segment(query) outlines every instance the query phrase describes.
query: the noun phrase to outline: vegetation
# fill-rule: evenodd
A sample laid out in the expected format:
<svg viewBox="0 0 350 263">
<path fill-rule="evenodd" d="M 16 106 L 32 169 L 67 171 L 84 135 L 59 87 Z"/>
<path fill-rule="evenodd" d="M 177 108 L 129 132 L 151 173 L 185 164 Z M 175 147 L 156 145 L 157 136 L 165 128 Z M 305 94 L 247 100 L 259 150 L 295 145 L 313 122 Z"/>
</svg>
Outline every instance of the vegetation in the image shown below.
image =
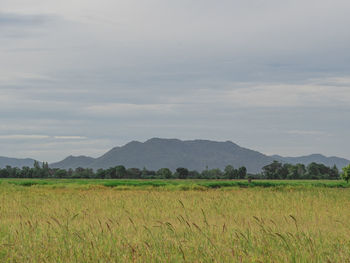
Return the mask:
<svg viewBox="0 0 350 263">
<path fill-rule="evenodd" d="M 350 230 L 347 223 L 350 215 L 350 191 L 331 188 L 310 187 L 266 188 L 235 188 L 205 191 L 155 191 L 136 189 L 125 191 L 118 191 L 114 188 L 95 185 L 81 185 L 77 187 L 69 187 L 67 181 L 83 182 L 92 180 L 36 180 L 46 182 L 65 182 L 65 187 L 47 187 L 47 185 L 27 187 L 9 184 L 9 180 L 3 180 L 0 186 L 0 262 L 348 262 L 350 258 Z M 20 182 L 30 180 L 11 180 Z M 130 181 L 147 182 L 139 180 Z"/>
<path fill-rule="evenodd" d="M 68 170 L 51 168 L 45 162 L 41 165 L 36 160 L 33 168 L 28 167 L 24 167 L 21 169 L 14 167 L 7 166 L 6 168 L 0 170 L 0 178 L 80 178 L 103 179 L 242 179 L 246 177 L 247 171 L 245 167 L 241 167 L 235 170 L 232 166 L 228 166 L 223 173 L 220 169 L 205 170 L 201 173 L 194 171 L 189 171 L 187 168 L 179 167 L 173 174 L 169 168 L 162 168 L 157 171 L 148 170 L 144 168 L 141 170 L 137 168 L 132 168 L 126 169 L 124 166 L 120 165 L 106 169 L 99 169 L 95 172 L 92 168 L 82 168 L 80 167 L 74 170 L 70 169 Z"/>
<path fill-rule="evenodd" d="M 166 180 L 152 179 L 148 180 L 130 179 L 82 179 L 77 179 L 0 179 L 0 184 L 11 185 L 15 185 L 28 187 L 33 186 L 42 186 L 48 188 L 91 188 L 103 186 L 108 187 L 112 187 L 118 189 L 130 189 L 151 190 L 156 189 L 161 191 L 164 190 L 199 190 L 239 188 L 273 188 L 275 189 L 304 188 L 320 187 L 325 188 L 350 188 L 350 185 L 343 181 L 337 180 L 254 180 L 250 182 L 247 180 L 214 180 L 192 179 L 180 180 L 176 179 Z"/>
<path fill-rule="evenodd" d="M 341 170 L 343 170 L 342 178 L 348 183 L 350 179 L 350 163 L 349 165 L 345 167 Z"/>
<path fill-rule="evenodd" d="M 307 166 L 300 164 L 293 165 L 289 164 L 283 164 L 275 160 L 274 162 L 264 167 L 262 173 L 261 178 L 266 179 L 326 179 L 331 180 L 340 179 L 339 169 L 335 165 L 332 167 L 328 167 L 322 164 L 311 163 Z"/>
<path fill-rule="evenodd" d="M 41 165 L 36 161 L 33 168 L 25 167 L 21 169 L 8 166 L 4 169 L 0 169 L 0 178 L 79 178 L 102 179 L 275 179 L 279 180 L 322 179 L 333 180 L 340 179 L 340 175 L 336 166 L 328 167 L 322 164 L 312 163 L 307 166 L 300 164 L 293 165 L 291 164 L 283 164 L 275 160 L 274 162 L 264 167 L 261 174 L 251 175 L 247 174 L 247 170 L 244 166 L 237 169 L 230 165 L 226 166 L 224 170 L 216 169 L 206 169 L 200 172 L 182 167 L 177 168 L 174 174 L 169 168 L 162 168 L 157 171 L 148 170 L 144 168 L 141 170 L 137 168 L 132 168 L 126 169 L 122 164 L 108 169 L 99 169 L 96 171 L 90 168 L 78 168 L 74 170 L 54 169 L 49 167 L 48 162 Z"/>
</svg>

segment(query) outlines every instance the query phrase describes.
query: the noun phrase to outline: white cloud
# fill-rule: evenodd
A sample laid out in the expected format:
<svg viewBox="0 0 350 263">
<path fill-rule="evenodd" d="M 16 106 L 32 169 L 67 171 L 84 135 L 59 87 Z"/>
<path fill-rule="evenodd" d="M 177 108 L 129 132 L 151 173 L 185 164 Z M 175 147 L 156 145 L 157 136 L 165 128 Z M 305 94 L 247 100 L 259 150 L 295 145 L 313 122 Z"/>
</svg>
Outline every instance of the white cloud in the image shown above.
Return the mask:
<svg viewBox="0 0 350 263">
<path fill-rule="evenodd" d="M 33 73 L 21 73 L 10 71 L 6 71 L 5 69 L 0 72 L 0 85 L 9 85 L 24 84 L 28 81 L 33 80 L 49 80 L 51 79 L 47 76 L 45 76 Z"/>
<path fill-rule="evenodd" d="M 337 86 L 315 85 L 306 83 L 304 84 L 295 85 L 285 84 L 267 84 L 263 85 L 259 84 L 253 85 L 249 88 L 233 88 L 232 91 L 224 92 L 224 98 L 229 99 L 236 105 L 244 107 L 326 107 L 338 105 L 339 106 L 349 105 L 350 101 L 350 86 L 342 87 Z"/>
<path fill-rule="evenodd" d="M 89 139 L 85 136 L 52 136 L 48 135 L 28 134 L 6 134 L 4 135 L 0 135 L 0 139 L 7 140 L 35 140 L 48 139 L 67 140 L 84 140 Z"/>
<path fill-rule="evenodd" d="M 116 103 L 105 103 L 107 104 L 94 105 L 86 107 L 85 110 L 88 114 L 96 115 L 111 116 L 109 115 L 118 116 L 126 116 L 124 117 L 131 116 L 149 114 L 168 114 L 172 112 L 174 105 L 168 104 L 138 104 Z"/>
<path fill-rule="evenodd" d="M 288 138 L 309 137 L 301 143 L 309 145 L 310 152 L 325 150 L 350 156 L 348 143 L 350 92 L 349 61 L 350 55 L 349 15 L 350 1 L 343 0 L 237 1 L 152 0 L 146 1 L 94 0 L 1 0 L 3 22 L 0 51 L 0 127 L 2 146 L 7 139 L 10 144 L 0 149 L 0 155 L 28 153 L 46 158 L 40 138 L 28 145 L 18 141 L 20 137 L 31 142 L 35 139 L 29 135 L 48 136 L 44 141 L 56 142 L 65 147 L 57 151 L 59 155 L 103 149 L 107 150 L 117 143 L 163 135 L 182 138 L 222 138 L 269 150 L 284 147 L 289 150 L 295 141 L 286 142 Z M 103 144 L 95 143 L 80 149 L 79 145 L 101 137 L 108 138 Z M 314 134 L 324 139 L 323 145 L 312 140 L 313 131 L 324 131 L 326 134 Z M 45 149 L 54 160 L 55 150 Z M 9 29 L 9 25 L 17 19 L 17 24 Z"/>
<path fill-rule="evenodd" d="M 66 140 L 84 140 L 88 138 L 84 136 L 83 136 L 54 136 L 55 139 Z"/>
<path fill-rule="evenodd" d="M 323 135 L 329 135 L 326 132 L 313 130 L 291 130 L 286 132 L 289 134 L 300 135 L 308 135 L 312 136 Z"/>
<path fill-rule="evenodd" d="M 51 137 L 47 135 L 37 135 L 33 134 L 31 135 L 19 134 L 15 134 L 13 135 L 0 135 L 0 139 L 5 140 L 36 140 L 47 139 Z"/>
</svg>

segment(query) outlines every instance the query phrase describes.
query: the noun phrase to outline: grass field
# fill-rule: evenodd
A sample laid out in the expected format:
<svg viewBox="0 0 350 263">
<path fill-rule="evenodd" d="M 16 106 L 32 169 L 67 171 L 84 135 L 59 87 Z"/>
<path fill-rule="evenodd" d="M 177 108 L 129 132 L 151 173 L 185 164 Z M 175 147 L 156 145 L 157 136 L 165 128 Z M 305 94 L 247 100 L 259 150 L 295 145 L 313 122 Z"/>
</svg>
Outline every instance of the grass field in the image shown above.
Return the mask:
<svg viewBox="0 0 350 263">
<path fill-rule="evenodd" d="M 0 262 L 350 262 L 350 191 L 342 181 L 263 181 L 248 185 L 243 181 L 146 181 L 128 180 L 124 181 L 102 180 L 21 180 L 7 179 L 0 182 Z"/>
<path fill-rule="evenodd" d="M 169 190 L 200 190 L 238 187 L 242 188 L 261 187 L 274 187 L 272 188 L 281 187 L 316 187 L 339 188 L 349 188 L 350 185 L 341 180 L 254 180 L 250 183 L 246 180 L 167 180 L 139 180 L 127 179 L 123 180 L 117 179 L 106 179 L 108 180 L 100 179 L 0 179 L 0 183 L 24 186 L 31 186 L 38 185 L 52 187 L 59 187 L 64 188 L 68 187 L 83 188 L 88 188 L 97 185 L 109 187 L 115 187 L 121 189 L 146 189 L 155 188 Z"/>
</svg>

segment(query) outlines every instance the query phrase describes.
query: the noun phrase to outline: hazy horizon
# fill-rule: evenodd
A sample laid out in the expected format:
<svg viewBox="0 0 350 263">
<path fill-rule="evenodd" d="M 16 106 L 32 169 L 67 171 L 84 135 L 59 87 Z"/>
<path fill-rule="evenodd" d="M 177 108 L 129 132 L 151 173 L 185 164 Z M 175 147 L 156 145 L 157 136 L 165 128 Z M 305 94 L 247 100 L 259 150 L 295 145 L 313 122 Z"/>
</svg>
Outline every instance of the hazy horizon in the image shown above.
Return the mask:
<svg viewBox="0 0 350 263">
<path fill-rule="evenodd" d="M 110 148 L 104 152 L 100 154 L 94 156 L 86 154 L 75 155 L 71 154 L 67 154 L 60 159 L 56 160 L 53 160 L 49 161 L 45 159 L 42 160 L 38 159 L 34 159 L 40 162 L 44 162 L 53 163 L 59 162 L 69 157 L 90 157 L 95 158 L 95 159 L 100 157 L 111 150 L 116 147 L 122 147 L 128 144 L 129 143 L 134 142 L 145 143 L 145 142 L 153 139 L 170 140 L 179 140 L 183 142 L 190 141 L 204 141 L 225 142 L 231 142 L 238 145 L 240 147 L 250 150 L 256 151 L 258 150 L 252 148 L 248 148 L 243 145 L 237 144 L 237 143 L 230 140 L 223 141 L 217 140 L 218 141 L 207 139 L 202 139 L 198 138 L 194 139 L 188 139 L 170 138 L 166 138 L 155 137 L 145 140 L 141 141 L 137 140 L 133 140 L 121 145 L 116 145 Z M 276 153 L 271 154 L 258 151 L 259 152 L 266 155 L 267 156 L 272 156 L 276 155 L 287 158 L 290 157 L 301 157 L 308 156 L 316 154 L 320 154 L 328 158 L 334 157 L 346 159 L 348 158 L 341 156 L 335 156 L 325 155 L 321 153 L 312 153 L 299 155 L 291 156 L 283 155 Z M 0 156 L 1 157 L 19 159 L 33 159 L 29 156 L 25 157 L 7 156 Z"/>
<path fill-rule="evenodd" d="M 298 156 L 316 153 L 350 159 L 350 143 L 348 136 L 350 129 L 350 33 L 348 29 L 350 2 L 345 0 L 269 1 L 184 1 L 150 0 L 114 1 L 110 0 L 92 1 L 2 0 L 0 13 L 0 157 L 31 158 L 51 162 L 61 160 L 70 155 L 85 155 L 96 157 L 115 147 L 133 140 L 144 141 L 151 138 L 204 139 L 233 142 L 241 146 L 270 155 Z"/>
</svg>

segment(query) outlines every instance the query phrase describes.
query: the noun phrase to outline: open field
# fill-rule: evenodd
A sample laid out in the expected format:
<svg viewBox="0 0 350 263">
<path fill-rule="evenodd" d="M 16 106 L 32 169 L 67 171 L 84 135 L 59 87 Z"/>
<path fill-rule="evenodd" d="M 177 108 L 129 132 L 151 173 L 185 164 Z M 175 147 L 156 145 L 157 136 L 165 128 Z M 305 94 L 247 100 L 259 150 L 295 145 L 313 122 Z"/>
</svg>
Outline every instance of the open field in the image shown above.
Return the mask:
<svg viewBox="0 0 350 263">
<path fill-rule="evenodd" d="M 231 181 L 167 181 L 171 186 L 134 185 L 138 183 L 159 181 L 143 181 L 127 180 L 133 183 L 110 187 L 104 186 L 118 181 L 103 180 L 17 180 L 7 179 L 0 182 L 0 262 L 350 262 L 350 190 L 336 184 L 344 184 L 339 181 L 321 181 L 319 186 L 312 185 L 318 181 L 290 182 L 273 181 L 275 187 L 227 187 L 212 189 L 203 184 Z M 25 182 L 43 182 L 29 187 L 23 186 Z M 188 188 L 180 189 L 187 184 Z"/>
<path fill-rule="evenodd" d="M 184 180 L 170 180 L 162 179 L 158 180 L 118 179 L 0 179 L 0 184 L 8 184 L 24 186 L 32 186 L 37 185 L 51 187 L 58 187 L 63 188 L 67 187 L 78 188 L 88 188 L 95 185 L 110 187 L 114 187 L 120 189 L 152 189 L 154 188 L 168 190 L 201 190 L 223 188 L 235 188 L 239 187 L 243 188 L 252 187 L 282 187 L 315 187 L 338 188 L 349 188 L 350 184 L 346 184 L 346 182 L 342 180 L 254 180 L 250 183 L 246 180 L 203 180 L 199 179 L 195 180 L 188 179 Z"/>
</svg>

